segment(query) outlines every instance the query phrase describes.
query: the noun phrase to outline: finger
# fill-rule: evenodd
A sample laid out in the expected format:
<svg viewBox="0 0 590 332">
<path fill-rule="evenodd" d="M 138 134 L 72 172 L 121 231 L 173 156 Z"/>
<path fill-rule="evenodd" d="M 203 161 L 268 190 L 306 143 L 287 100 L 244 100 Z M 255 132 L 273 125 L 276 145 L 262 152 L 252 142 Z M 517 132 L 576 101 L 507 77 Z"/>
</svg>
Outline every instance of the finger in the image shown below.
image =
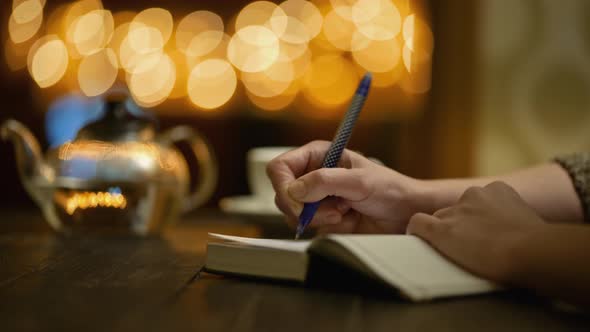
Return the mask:
<svg viewBox="0 0 590 332">
<path fill-rule="evenodd" d="M 275 204 L 279 210 L 289 217 L 294 218 L 298 217 L 301 212 L 303 208 L 303 203 L 288 199 L 285 198 L 285 195 L 279 195 L 278 192 L 275 196 Z"/>
<path fill-rule="evenodd" d="M 435 211 L 433 215 L 433 216 L 439 219 L 442 219 L 448 217 L 453 214 L 454 210 L 455 210 L 455 206 L 451 206 Z"/>
<path fill-rule="evenodd" d="M 299 178 L 288 186 L 288 194 L 297 201 L 310 202 L 318 201 L 328 196 L 337 196 L 349 201 L 356 202 L 363 201 L 371 194 L 373 186 L 368 182 L 367 176 L 363 176 L 359 169 L 331 168 L 323 168 L 311 172 Z"/>
<path fill-rule="evenodd" d="M 463 202 L 475 199 L 480 199 L 484 197 L 485 193 L 484 194 L 484 189 L 481 187 L 474 186 L 466 189 L 459 199 L 459 202 Z"/>
<path fill-rule="evenodd" d="M 493 192 L 498 193 L 502 195 L 508 195 L 509 197 L 514 198 L 521 199 L 521 197 L 515 189 L 507 184 L 501 181 L 494 181 L 485 186 L 484 188 Z"/>
<path fill-rule="evenodd" d="M 349 208 L 345 209 L 341 208 L 349 204 L 342 203 L 342 199 L 337 197 L 328 197 L 322 201 L 314 217 L 310 223 L 310 226 L 315 228 L 320 227 L 326 225 L 331 225 L 340 223 L 344 214 L 348 212 Z"/>
<path fill-rule="evenodd" d="M 318 228 L 318 234 L 324 234 L 337 233 L 335 234 L 351 233 L 355 232 L 358 223 L 360 219 L 360 215 L 355 211 L 353 210 L 343 216 L 341 222 L 337 224 L 331 225 L 326 225 Z"/>
<path fill-rule="evenodd" d="M 314 141 L 294 150 L 289 151 L 280 155 L 268 163 L 266 171 L 274 187 L 277 192 L 298 177 L 306 173 L 307 169 L 316 169 L 320 167 L 323 161 L 323 157 L 328 149 L 330 143 L 326 141 Z"/>
<path fill-rule="evenodd" d="M 434 245 L 438 242 L 438 234 L 439 236 L 438 228 L 440 227 L 441 221 L 437 217 L 422 213 L 416 213 L 410 220 L 407 227 L 407 234 L 415 235 L 430 243 Z"/>
</svg>

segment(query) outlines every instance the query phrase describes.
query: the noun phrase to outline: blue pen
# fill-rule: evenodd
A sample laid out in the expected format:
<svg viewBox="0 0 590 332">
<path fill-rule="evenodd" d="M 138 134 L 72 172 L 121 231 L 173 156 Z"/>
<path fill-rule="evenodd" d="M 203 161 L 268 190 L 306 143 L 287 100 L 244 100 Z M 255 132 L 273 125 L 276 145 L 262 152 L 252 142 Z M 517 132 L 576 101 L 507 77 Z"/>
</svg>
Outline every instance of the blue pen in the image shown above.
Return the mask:
<svg viewBox="0 0 590 332">
<path fill-rule="evenodd" d="M 349 140 L 355 123 L 358 117 L 367 97 L 372 78 L 371 74 L 367 72 L 364 76 L 359 85 L 351 102 L 351 104 L 342 121 L 324 159 L 322 168 L 331 168 L 336 167 L 341 155 Z M 302 211 L 299 217 L 299 223 L 296 231 L 295 240 L 299 239 L 307 226 L 313 218 L 320 205 L 321 201 L 310 203 L 305 203 Z"/>
</svg>

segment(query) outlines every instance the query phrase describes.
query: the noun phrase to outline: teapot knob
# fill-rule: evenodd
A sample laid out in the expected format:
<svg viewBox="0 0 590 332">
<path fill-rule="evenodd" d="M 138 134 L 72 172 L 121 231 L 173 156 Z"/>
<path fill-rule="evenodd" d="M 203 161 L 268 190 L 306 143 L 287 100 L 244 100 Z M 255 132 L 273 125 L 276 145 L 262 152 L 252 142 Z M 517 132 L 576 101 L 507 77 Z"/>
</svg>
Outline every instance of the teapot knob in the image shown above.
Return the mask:
<svg viewBox="0 0 590 332">
<path fill-rule="evenodd" d="M 212 195 L 217 185 L 218 175 L 217 161 L 214 154 L 211 146 L 205 138 L 196 130 L 187 126 L 177 126 L 166 131 L 159 135 L 158 140 L 162 145 L 170 146 L 176 143 L 183 142 L 189 143 L 192 152 L 197 160 L 199 169 L 200 170 L 196 184 L 195 191 L 186 197 L 182 205 L 182 211 L 186 212 L 199 207 L 205 203 Z"/>
</svg>

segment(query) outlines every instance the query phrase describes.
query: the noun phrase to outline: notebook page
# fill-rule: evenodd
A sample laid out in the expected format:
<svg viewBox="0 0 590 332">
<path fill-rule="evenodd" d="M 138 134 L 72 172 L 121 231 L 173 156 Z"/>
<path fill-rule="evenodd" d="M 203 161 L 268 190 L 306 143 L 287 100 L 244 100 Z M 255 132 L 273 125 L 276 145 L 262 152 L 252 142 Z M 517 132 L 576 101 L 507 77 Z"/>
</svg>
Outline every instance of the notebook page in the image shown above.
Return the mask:
<svg viewBox="0 0 590 332">
<path fill-rule="evenodd" d="M 234 236 L 220 234 L 214 233 L 208 233 L 211 237 L 228 241 L 247 245 L 268 248 L 290 251 L 297 252 L 305 252 L 311 244 L 311 241 L 303 241 L 267 239 L 259 238 L 253 238 Z"/>
<path fill-rule="evenodd" d="M 486 280 L 477 277 L 455 265 L 442 256 L 427 244 L 414 236 L 404 235 L 332 235 L 328 237 L 339 243 L 351 251 L 374 271 L 379 276 L 391 284 L 397 286 L 414 300 L 419 300 L 445 296 L 464 295 L 494 290 L 497 286 Z"/>
</svg>

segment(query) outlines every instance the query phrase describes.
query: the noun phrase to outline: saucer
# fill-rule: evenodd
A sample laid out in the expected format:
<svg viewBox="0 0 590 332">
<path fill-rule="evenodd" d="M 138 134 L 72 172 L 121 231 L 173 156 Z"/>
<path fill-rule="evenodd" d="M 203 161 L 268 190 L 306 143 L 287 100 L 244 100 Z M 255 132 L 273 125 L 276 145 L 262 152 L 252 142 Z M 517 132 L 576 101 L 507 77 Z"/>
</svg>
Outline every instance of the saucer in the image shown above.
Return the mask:
<svg viewBox="0 0 590 332">
<path fill-rule="evenodd" d="M 246 217 L 249 219 L 264 222 L 271 220 L 282 219 L 283 214 L 275 205 L 272 201 L 270 202 L 262 200 L 258 197 L 254 196 L 235 196 L 231 197 L 222 198 L 219 203 L 221 210 L 226 213 Z"/>
</svg>

